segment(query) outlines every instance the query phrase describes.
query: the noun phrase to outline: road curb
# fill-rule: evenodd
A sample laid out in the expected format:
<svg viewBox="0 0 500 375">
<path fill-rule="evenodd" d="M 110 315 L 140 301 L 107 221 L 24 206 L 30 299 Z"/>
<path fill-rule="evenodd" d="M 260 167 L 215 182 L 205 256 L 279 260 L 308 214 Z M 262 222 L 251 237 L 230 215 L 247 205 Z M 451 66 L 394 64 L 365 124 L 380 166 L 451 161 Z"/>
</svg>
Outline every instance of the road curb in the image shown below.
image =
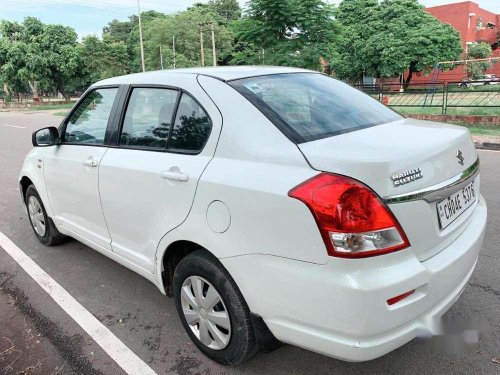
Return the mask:
<svg viewBox="0 0 500 375">
<path fill-rule="evenodd" d="M 479 141 L 474 141 L 474 143 L 477 149 L 488 150 L 500 151 L 500 143 Z"/>
</svg>

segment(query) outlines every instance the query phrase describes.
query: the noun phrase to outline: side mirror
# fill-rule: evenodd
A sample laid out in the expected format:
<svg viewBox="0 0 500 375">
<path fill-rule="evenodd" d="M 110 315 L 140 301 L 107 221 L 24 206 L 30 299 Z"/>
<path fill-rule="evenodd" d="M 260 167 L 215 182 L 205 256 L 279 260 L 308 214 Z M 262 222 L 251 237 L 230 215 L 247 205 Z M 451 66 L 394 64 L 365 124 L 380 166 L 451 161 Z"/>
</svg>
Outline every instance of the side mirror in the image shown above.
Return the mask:
<svg viewBox="0 0 500 375">
<path fill-rule="evenodd" d="M 58 130 L 56 127 L 46 127 L 48 128 L 43 128 L 33 132 L 32 137 L 32 143 L 34 147 L 44 147 L 48 146 L 57 145 L 61 143 Z"/>
</svg>

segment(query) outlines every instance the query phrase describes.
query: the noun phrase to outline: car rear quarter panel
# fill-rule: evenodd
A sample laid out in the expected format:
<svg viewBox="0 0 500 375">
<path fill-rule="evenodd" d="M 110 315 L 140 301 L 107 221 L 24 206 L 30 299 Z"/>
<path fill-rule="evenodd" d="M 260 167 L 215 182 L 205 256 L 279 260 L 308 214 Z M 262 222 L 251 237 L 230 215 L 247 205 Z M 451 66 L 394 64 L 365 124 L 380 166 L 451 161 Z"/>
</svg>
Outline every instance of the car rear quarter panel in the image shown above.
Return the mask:
<svg viewBox="0 0 500 375">
<path fill-rule="evenodd" d="M 165 236 L 159 246 L 159 251 L 167 248 L 170 243 L 179 240 L 190 240 L 204 247 L 220 258 L 232 257 L 247 254 L 264 254 L 322 264 L 327 263 L 327 255 L 323 241 L 313 217 L 309 210 L 303 203 L 288 196 L 288 191 L 295 186 L 318 173 L 309 166 L 296 146 L 291 142 L 263 115 L 250 103 L 226 83 L 209 77 L 199 76 L 199 82 L 219 108 L 223 118 L 223 125 L 214 159 L 209 164 L 199 182 L 194 203 L 189 216 L 183 224 Z M 221 233 L 217 233 L 211 230 L 207 222 L 207 209 L 213 201 L 221 201 L 227 206 L 230 214 L 230 224 L 228 229 Z"/>
</svg>

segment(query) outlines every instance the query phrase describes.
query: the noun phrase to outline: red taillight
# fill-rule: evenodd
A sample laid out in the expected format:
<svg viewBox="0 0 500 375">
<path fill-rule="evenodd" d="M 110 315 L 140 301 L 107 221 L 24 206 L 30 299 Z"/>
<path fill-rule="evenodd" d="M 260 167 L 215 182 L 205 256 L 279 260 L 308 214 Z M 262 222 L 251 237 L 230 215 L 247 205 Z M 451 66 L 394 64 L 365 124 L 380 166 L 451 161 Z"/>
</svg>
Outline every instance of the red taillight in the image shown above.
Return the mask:
<svg viewBox="0 0 500 375">
<path fill-rule="evenodd" d="M 343 176 L 327 173 L 321 173 L 290 190 L 289 196 L 304 202 L 309 208 L 315 218 L 327 248 L 329 255 L 347 258 L 358 258 L 379 255 L 403 249 L 409 246 L 408 240 L 397 220 L 388 208 L 372 190 L 363 184 L 353 179 Z"/>
</svg>

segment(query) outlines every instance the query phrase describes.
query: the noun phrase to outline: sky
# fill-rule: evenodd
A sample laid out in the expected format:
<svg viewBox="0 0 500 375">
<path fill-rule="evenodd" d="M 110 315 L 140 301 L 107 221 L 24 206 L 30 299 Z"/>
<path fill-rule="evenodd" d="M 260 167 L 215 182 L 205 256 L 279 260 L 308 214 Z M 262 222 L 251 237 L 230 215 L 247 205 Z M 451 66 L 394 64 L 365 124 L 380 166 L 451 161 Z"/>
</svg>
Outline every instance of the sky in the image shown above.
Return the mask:
<svg viewBox="0 0 500 375">
<path fill-rule="evenodd" d="M 0 19 L 7 19 L 13 21 L 21 21 L 27 16 L 35 16 L 47 23 L 58 23 L 73 27 L 81 37 L 92 34 L 100 36 L 104 26 L 112 19 L 126 20 L 128 16 L 137 12 L 137 0 L 0 0 Z M 206 0 L 140 0 L 141 10 L 154 10 L 166 13 L 178 12 L 197 2 L 206 2 Z M 500 0 L 473 0 L 483 8 L 491 11 L 500 14 Z M 461 1 L 459 0 L 419 0 L 423 5 L 430 6 L 446 4 Z M 341 0 L 329 0 L 330 3 L 337 3 Z M 247 0 L 239 0 L 241 5 L 245 4 Z"/>
</svg>

